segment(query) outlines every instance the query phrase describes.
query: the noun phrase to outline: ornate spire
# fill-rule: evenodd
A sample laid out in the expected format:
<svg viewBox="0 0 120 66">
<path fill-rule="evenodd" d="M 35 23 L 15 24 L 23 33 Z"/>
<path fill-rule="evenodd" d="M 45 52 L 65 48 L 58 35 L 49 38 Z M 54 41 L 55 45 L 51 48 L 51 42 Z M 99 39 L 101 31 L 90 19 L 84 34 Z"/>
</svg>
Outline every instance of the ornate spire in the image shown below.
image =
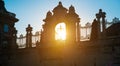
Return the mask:
<svg viewBox="0 0 120 66">
<path fill-rule="evenodd" d="M 27 26 L 26 31 L 32 31 L 32 28 L 30 24 L 28 24 L 28 28 Z"/>
<path fill-rule="evenodd" d="M 2 0 L 0 0 L 0 12 L 5 13 L 7 13 L 7 11 L 5 7 L 4 1 Z"/>
<path fill-rule="evenodd" d="M 99 9 L 99 12 L 102 12 L 102 9 Z"/>
<path fill-rule="evenodd" d="M 52 15 L 53 14 L 49 11 L 48 11 L 45 19 L 42 20 L 45 22 L 50 19 L 51 19 Z"/>
<path fill-rule="evenodd" d="M 53 14 L 49 11 L 48 10 L 46 17 L 51 17 L 52 15 Z"/>
<path fill-rule="evenodd" d="M 59 6 L 56 6 L 53 10 L 54 14 L 56 12 L 62 11 L 66 11 L 65 12 L 68 10 L 64 7 L 63 6 L 61 0 L 58 5 Z"/>
<path fill-rule="evenodd" d="M 71 5 L 69 8 L 69 12 L 71 13 L 75 13 L 75 8 Z"/>
<path fill-rule="evenodd" d="M 2 0 L 0 0 L 0 13 L 4 14 L 8 14 L 9 16 L 16 17 L 16 14 L 13 13 L 6 10 L 4 1 Z"/>
<path fill-rule="evenodd" d="M 96 18 L 95 20 L 94 18 L 93 22 L 97 22 Z"/>
<path fill-rule="evenodd" d="M 28 24 L 28 27 L 30 27 L 30 24 Z"/>
<path fill-rule="evenodd" d="M 62 5 L 62 3 L 63 2 L 59 1 L 59 5 Z"/>
</svg>

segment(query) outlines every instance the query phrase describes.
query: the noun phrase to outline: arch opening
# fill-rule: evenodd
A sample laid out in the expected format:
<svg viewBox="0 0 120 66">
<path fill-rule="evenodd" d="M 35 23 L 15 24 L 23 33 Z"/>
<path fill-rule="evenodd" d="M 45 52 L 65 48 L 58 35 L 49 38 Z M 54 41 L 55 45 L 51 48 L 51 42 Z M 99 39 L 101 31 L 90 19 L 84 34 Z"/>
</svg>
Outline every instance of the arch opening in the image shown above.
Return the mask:
<svg viewBox="0 0 120 66">
<path fill-rule="evenodd" d="M 63 22 L 59 23 L 55 26 L 55 40 L 66 40 L 66 24 Z"/>
</svg>

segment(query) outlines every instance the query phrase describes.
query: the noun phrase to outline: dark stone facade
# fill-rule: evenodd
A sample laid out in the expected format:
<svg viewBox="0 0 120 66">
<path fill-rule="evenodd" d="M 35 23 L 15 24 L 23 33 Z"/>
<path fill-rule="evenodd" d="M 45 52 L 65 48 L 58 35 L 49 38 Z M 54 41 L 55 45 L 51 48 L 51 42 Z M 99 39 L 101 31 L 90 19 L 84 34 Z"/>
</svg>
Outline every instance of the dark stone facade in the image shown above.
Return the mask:
<svg viewBox="0 0 120 66">
<path fill-rule="evenodd" d="M 12 57 L 11 58 L 12 54 L 14 56 L 15 51 L 18 49 L 17 42 L 16 44 L 17 34 L 16 36 L 17 32 L 17 31 L 15 27 L 15 23 L 19 20 L 15 17 L 16 15 L 15 14 L 7 11 L 5 7 L 4 1 L 2 0 L 0 0 L 0 66 L 9 66 L 8 62 L 9 62 Z"/>
<path fill-rule="evenodd" d="M 16 37 L 17 31 L 15 27 L 14 27 L 16 22 L 19 20 L 15 17 L 16 15 L 15 14 L 7 11 L 5 7 L 4 2 L 3 0 L 0 0 L 0 47 L 3 48 L 16 48 L 17 46 L 16 41 L 17 35 Z"/>
<path fill-rule="evenodd" d="M 92 27 L 91 36 L 90 40 L 93 41 L 98 40 L 98 30 L 97 26 L 98 28 L 97 24 L 98 26 L 98 22 L 95 18 L 92 24 Z"/>
<path fill-rule="evenodd" d="M 106 29 L 106 34 L 108 37 L 111 36 L 120 36 L 120 23 L 116 23 L 112 25 Z"/>
<path fill-rule="evenodd" d="M 77 39 L 79 42 L 80 38 L 81 37 L 77 37 L 81 35 L 80 34 L 79 25 L 80 20 L 79 16 L 75 13 L 75 10 L 73 6 L 71 5 L 68 10 L 67 8 L 66 10 L 65 6 L 64 8 L 61 2 L 58 3 L 60 4 L 56 5 L 58 6 L 54 8 L 52 12 L 49 11 L 46 16 L 46 18 L 42 21 L 46 22 L 43 24 L 43 31 L 41 33 L 41 38 L 40 42 L 43 44 L 48 44 L 49 43 L 50 44 L 55 42 L 55 26 L 59 23 L 64 22 L 66 25 L 66 33 L 67 31 L 66 37 L 66 41 L 70 43 L 76 42 Z M 76 28 L 77 30 L 78 33 L 77 33 L 76 32 Z M 77 27 L 76 25 L 77 23 Z M 77 35 L 76 37 L 76 33 Z"/>
<path fill-rule="evenodd" d="M 105 21 L 106 13 L 101 11 L 103 10 L 101 9 L 99 9 L 99 13 L 96 14 L 96 18 L 93 22 L 92 26 L 91 39 L 89 40 L 93 40 L 92 41 L 94 40 L 103 39 L 107 38 L 105 37 L 106 35 L 106 22 Z"/>
</svg>

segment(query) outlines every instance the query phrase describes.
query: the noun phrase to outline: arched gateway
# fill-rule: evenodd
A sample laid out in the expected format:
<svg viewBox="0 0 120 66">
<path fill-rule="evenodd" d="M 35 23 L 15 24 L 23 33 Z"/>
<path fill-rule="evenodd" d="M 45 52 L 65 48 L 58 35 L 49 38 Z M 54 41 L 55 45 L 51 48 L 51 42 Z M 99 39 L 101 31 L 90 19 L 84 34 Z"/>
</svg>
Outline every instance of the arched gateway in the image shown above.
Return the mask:
<svg viewBox="0 0 120 66">
<path fill-rule="evenodd" d="M 40 41 L 43 45 L 44 44 L 52 43 L 57 41 L 59 41 L 55 39 L 56 33 L 56 29 L 55 31 L 56 26 L 60 24 L 60 23 L 64 24 L 63 23 L 65 24 L 65 28 L 64 28 L 66 33 L 65 36 L 66 37 L 61 37 L 62 40 L 62 38 L 66 40 L 64 41 L 71 43 L 75 42 L 79 42 L 80 40 L 80 30 L 79 26 L 80 28 L 79 24 L 80 20 L 79 16 L 75 13 L 75 10 L 73 6 L 71 5 L 68 10 L 67 8 L 66 10 L 65 6 L 64 8 L 61 2 L 58 3 L 60 4 L 56 5 L 58 6 L 54 8 L 52 12 L 49 11 L 46 16 L 46 17 L 43 21 L 45 22 L 43 26 L 43 30 L 41 32 L 41 39 Z M 62 24 L 60 27 L 60 30 L 62 30 Z M 59 37 L 58 38 L 59 40 Z"/>
</svg>

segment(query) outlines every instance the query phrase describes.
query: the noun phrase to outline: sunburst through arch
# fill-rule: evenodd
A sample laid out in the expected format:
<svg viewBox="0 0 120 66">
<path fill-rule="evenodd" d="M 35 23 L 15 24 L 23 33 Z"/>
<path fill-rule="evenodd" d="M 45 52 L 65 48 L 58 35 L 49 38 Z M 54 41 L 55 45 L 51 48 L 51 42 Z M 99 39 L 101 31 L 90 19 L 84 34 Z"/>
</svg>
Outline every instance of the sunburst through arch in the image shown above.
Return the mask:
<svg viewBox="0 0 120 66">
<path fill-rule="evenodd" d="M 62 23 L 58 23 L 55 28 L 55 40 L 66 40 L 66 25 L 63 21 Z"/>
</svg>

